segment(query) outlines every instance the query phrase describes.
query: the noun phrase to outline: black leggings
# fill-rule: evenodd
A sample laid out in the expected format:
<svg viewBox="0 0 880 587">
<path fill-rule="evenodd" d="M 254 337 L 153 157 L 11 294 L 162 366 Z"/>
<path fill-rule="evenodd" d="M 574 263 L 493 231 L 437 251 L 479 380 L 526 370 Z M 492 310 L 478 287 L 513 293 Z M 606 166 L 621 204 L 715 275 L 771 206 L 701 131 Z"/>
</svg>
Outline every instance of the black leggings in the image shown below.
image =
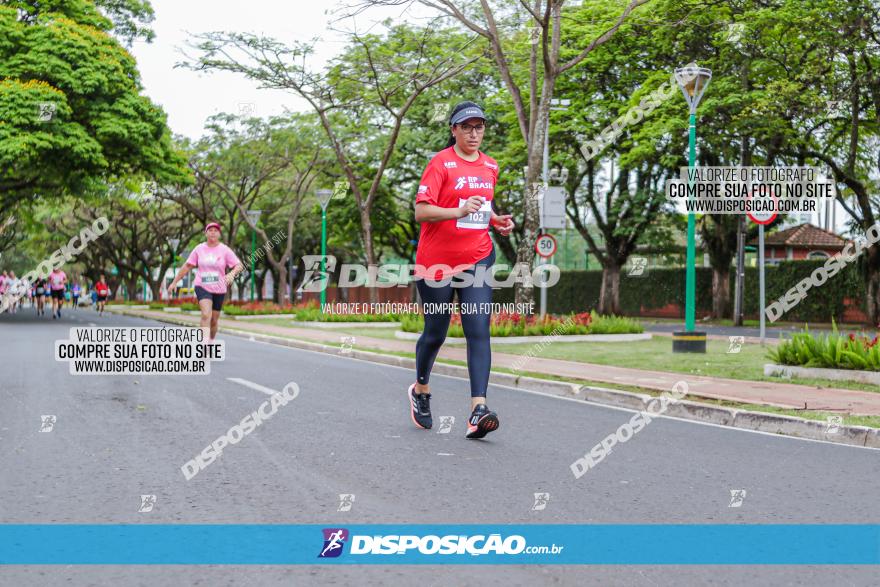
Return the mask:
<svg viewBox="0 0 880 587">
<path fill-rule="evenodd" d="M 488 384 L 491 362 L 490 331 L 490 313 L 488 309 L 492 299 L 492 287 L 485 283 L 476 283 L 463 287 L 456 287 L 454 277 L 450 283 L 439 287 L 430 287 L 423 278 L 416 281 L 422 304 L 452 304 L 454 292 L 458 292 L 459 303 L 468 306 L 468 311 L 461 314 L 462 325 L 467 343 L 467 359 L 471 393 L 471 397 L 485 397 Z M 451 316 L 450 312 L 440 313 L 426 313 L 424 330 L 416 345 L 416 367 L 418 384 L 427 384 L 436 357 L 446 337 Z M 475 264 L 489 267 L 495 262 L 494 248 L 488 256 Z M 474 269 L 469 269 L 466 273 L 474 274 Z M 480 313 L 473 313 L 474 308 Z"/>
</svg>

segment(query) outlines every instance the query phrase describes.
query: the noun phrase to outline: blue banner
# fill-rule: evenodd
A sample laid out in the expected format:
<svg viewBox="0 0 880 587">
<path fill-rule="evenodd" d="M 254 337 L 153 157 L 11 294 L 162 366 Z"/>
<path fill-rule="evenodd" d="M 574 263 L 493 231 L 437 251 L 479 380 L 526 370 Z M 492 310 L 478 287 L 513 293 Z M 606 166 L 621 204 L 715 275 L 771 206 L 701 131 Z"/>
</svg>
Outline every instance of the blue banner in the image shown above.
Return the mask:
<svg viewBox="0 0 880 587">
<path fill-rule="evenodd" d="M 181 525 L 173 524 L 109 525 L 25 525 L 0 525 L 0 564 L 266 564 L 270 565 L 325 564 L 719 564 L 735 565 L 776 564 L 797 565 L 880 564 L 880 525 L 356 525 Z"/>
</svg>

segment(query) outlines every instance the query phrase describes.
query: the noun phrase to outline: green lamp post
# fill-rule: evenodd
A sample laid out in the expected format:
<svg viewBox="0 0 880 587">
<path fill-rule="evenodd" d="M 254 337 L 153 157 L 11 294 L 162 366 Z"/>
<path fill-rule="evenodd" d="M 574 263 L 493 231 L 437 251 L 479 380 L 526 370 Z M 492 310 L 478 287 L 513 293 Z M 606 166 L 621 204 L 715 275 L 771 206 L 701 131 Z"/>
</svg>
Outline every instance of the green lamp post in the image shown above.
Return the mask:
<svg viewBox="0 0 880 587">
<path fill-rule="evenodd" d="M 695 217 L 693 212 L 688 212 L 685 308 L 685 332 L 673 332 L 673 352 L 687 352 L 706 353 L 706 332 L 695 332 Z M 689 107 L 689 134 L 688 185 L 693 185 L 693 172 L 696 162 L 696 110 L 711 79 L 711 70 L 692 64 L 675 70 L 675 77 Z"/>
<path fill-rule="evenodd" d="M 315 192 L 322 209 L 321 256 L 321 270 L 322 280 L 326 274 L 326 251 L 327 229 L 327 209 L 329 202 L 333 197 L 335 191 L 328 189 L 320 189 Z M 326 302 L 326 286 L 330 284 L 325 283 L 320 292 L 320 305 L 322 313 Z"/>
</svg>

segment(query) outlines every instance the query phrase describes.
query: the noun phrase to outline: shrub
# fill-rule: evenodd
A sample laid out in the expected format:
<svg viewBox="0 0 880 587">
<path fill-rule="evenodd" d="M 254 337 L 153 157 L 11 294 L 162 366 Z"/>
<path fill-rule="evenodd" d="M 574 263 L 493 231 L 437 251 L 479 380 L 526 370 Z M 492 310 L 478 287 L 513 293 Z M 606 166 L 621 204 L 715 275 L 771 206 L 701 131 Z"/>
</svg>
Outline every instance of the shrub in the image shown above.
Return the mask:
<svg viewBox="0 0 880 587">
<path fill-rule="evenodd" d="M 876 335 L 869 339 L 868 335 L 851 333 L 847 336 L 840 335 L 835 324 L 831 333 L 818 336 L 812 335 L 806 327 L 804 332 L 794 334 L 790 340 L 781 340 L 775 349 L 768 349 L 768 357 L 777 364 L 810 367 L 880 371 L 880 346 Z"/>
<path fill-rule="evenodd" d="M 292 306 L 281 306 L 272 302 L 246 302 L 236 305 L 224 306 L 224 311 L 229 315 L 251 315 L 274 314 L 293 314 L 297 309 Z"/>
<path fill-rule="evenodd" d="M 631 318 L 619 316 L 599 316 L 594 310 L 590 330 L 590 334 L 627 334 L 642 333 L 644 330 L 639 321 Z"/>
<path fill-rule="evenodd" d="M 380 322 L 384 321 L 395 322 L 400 321 L 400 315 L 396 314 L 352 314 L 322 313 L 318 306 L 298 307 L 294 313 L 297 320 L 304 321 L 339 322 Z"/>
<path fill-rule="evenodd" d="M 149 309 L 154 310 L 161 310 L 165 308 L 166 306 L 167 305 L 161 302 L 151 302 L 149 305 Z"/>
<path fill-rule="evenodd" d="M 180 304 L 180 309 L 183 311 L 199 311 L 200 309 L 199 305 L 196 303 L 188 302 L 190 303 L 186 303 Z"/>
<path fill-rule="evenodd" d="M 637 321 L 627 318 L 598 316 L 595 312 L 591 313 L 583 313 L 558 316 L 549 314 L 544 316 L 503 313 L 492 315 L 490 325 L 490 336 L 496 337 L 519 336 L 545 336 L 554 334 L 563 335 L 621 333 L 642 332 L 642 327 Z M 421 314 L 402 316 L 402 331 L 418 333 L 424 329 L 424 320 Z M 457 313 L 452 315 L 447 336 L 453 337 L 464 337 L 464 331 L 461 322 L 461 315 Z"/>
</svg>

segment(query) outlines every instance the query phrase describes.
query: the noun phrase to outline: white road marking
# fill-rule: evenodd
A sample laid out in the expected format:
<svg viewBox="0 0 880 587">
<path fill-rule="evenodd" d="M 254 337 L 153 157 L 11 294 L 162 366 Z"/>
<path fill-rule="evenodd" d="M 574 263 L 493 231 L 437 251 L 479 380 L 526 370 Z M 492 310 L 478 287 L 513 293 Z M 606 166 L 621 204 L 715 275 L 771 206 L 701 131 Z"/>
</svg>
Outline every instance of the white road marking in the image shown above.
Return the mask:
<svg viewBox="0 0 880 587">
<path fill-rule="evenodd" d="M 226 378 L 231 381 L 252 389 L 259 391 L 268 395 L 273 395 L 278 392 L 274 390 L 253 382 L 240 378 Z"/>
</svg>

